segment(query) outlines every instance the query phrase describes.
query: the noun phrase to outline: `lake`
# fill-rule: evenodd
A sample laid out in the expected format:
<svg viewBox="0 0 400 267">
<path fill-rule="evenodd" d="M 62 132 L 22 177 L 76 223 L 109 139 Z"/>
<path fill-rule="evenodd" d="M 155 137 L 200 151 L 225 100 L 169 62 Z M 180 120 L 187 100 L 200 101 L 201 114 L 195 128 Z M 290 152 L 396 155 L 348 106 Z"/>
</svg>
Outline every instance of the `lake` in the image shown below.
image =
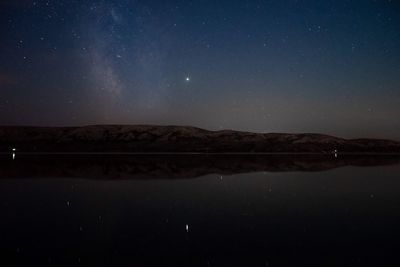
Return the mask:
<svg viewBox="0 0 400 267">
<path fill-rule="evenodd" d="M 14 158 L 8 154 L 0 156 L 0 259 L 2 266 L 238 266 L 400 266 L 400 157 L 385 155 L 380 156 L 334 155 L 97 155 L 31 155 L 17 154 Z"/>
</svg>

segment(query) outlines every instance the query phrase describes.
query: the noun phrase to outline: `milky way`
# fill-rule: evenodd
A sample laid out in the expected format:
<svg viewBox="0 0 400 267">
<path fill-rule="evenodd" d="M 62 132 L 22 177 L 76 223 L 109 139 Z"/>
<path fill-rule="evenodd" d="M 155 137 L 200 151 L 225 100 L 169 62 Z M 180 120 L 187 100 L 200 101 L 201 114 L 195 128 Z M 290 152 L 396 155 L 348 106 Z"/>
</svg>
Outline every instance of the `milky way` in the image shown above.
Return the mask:
<svg viewBox="0 0 400 267">
<path fill-rule="evenodd" d="M 138 124 L 167 124 L 190 125 L 212 129 L 230 128 L 239 130 L 277 132 L 320 132 L 348 137 L 354 136 L 400 138 L 400 15 L 400 7 L 396 1 L 237 1 L 110 1 L 0 1 L 0 28 L 2 39 L 0 46 L 0 124 L 23 125 L 79 125 L 109 123 Z"/>
</svg>

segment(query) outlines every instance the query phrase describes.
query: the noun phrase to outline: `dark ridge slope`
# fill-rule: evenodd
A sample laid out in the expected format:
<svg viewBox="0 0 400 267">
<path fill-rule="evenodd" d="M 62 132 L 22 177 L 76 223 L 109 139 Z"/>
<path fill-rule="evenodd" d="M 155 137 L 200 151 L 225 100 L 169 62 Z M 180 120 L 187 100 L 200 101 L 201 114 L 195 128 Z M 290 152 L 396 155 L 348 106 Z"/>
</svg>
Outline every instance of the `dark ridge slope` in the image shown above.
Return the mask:
<svg viewBox="0 0 400 267">
<path fill-rule="evenodd" d="M 227 130 L 219 131 L 209 131 L 199 128 L 184 126 L 118 125 L 94 125 L 96 126 L 72 127 L 20 127 L 6 126 L 0 127 L 0 151 L 7 152 L 15 147 L 18 151 L 31 152 L 135 152 L 139 153 L 162 152 L 196 152 L 215 153 L 219 152 L 246 153 L 269 153 L 280 152 L 299 153 L 303 152 L 318 153 L 332 153 L 335 149 L 340 152 L 367 153 L 400 153 L 400 143 L 395 141 L 375 139 L 346 139 L 320 134 L 251 133 Z"/>
</svg>

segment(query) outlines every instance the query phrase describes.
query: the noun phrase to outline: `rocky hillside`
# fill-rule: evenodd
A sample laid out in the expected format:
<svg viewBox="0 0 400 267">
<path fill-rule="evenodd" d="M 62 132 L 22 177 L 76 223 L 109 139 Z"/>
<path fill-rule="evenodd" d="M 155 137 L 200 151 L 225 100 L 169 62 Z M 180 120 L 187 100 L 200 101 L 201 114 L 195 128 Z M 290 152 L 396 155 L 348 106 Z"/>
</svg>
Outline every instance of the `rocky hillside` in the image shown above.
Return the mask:
<svg viewBox="0 0 400 267">
<path fill-rule="evenodd" d="M 334 149 L 339 152 L 370 153 L 400 153 L 400 143 L 395 141 L 374 139 L 344 139 L 326 135 L 316 134 L 252 133 L 226 130 L 220 131 L 208 131 L 200 128 L 180 126 L 118 125 L 94 125 L 96 126 L 72 127 L 0 127 L 0 151 L 7 152 L 14 148 L 18 151 L 31 152 L 134 152 L 138 153 L 157 152 L 193 152 L 216 153 L 220 152 L 251 153 L 255 152 L 262 153 L 284 152 L 297 153 L 307 152 L 318 153 L 333 153 Z"/>
</svg>

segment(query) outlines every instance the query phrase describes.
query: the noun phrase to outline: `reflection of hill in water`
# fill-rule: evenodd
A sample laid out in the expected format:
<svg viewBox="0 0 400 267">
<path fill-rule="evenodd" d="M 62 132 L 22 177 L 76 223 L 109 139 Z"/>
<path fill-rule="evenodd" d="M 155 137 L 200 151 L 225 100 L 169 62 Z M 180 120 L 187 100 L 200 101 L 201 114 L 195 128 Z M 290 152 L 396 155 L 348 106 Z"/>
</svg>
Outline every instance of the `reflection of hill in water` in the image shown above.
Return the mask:
<svg viewBox="0 0 400 267">
<path fill-rule="evenodd" d="M 306 171 L 323 171 L 345 166 L 372 166 L 398 164 L 400 160 L 400 156 L 378 155 L 361 156 L 351 155 L 340 155 L 338 159 L 330 155 L 18 155 L 15 161 L 8 155 L 0 158 L 0 179 L 11 178 L 81 178 L 105 180 L 132 179 L 185 179 L 194 178 L 210 174 L 228 175 L 253 172 L 283 172 Z"/>
</svg>

